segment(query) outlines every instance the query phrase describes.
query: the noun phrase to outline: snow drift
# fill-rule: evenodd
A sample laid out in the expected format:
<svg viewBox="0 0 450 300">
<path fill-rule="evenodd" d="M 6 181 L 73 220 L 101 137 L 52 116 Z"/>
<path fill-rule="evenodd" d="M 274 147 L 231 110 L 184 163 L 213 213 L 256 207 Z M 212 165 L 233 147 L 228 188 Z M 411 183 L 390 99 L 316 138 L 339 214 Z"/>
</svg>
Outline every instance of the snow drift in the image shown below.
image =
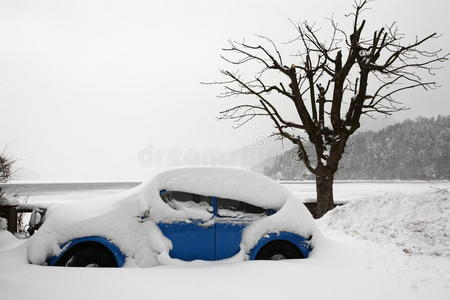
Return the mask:
<svg viewBox="0 0 450 300">
<path fill-rule="evenodd" d="M 46 258 L 61 253 L 60 245 L 72 239 L 87 236 L 103 236 L 116 244 L 127 257 L 127 265 L 144 267 L 175 263 L 168 254 L 172 246 L 170 241 L 162 234 L 156 223 L 163 222 L 183 221 L 188 218 L 183 210 L 175 210 L 162 201 L 160 191 L 164 189 L 239 200 L 265 208 L 278 210 L 278 212 L 268 217 L 257 220 L 244 229 L 241 244 L 241 251 L 233 258 L 237 260 L 245 259 L 248 252 L 262 236 L 270 232 L 287 231 L 308 237 L 317 231 L 314 220 L 301 201 L 282 186 L 271 179 L 260 174 L 233 168 L 202 167 L 204 168 L 178 168 L 165 171 L 157 175 L 151 180 L 123 193 L 110 197 L 95 199 L 88 204 L 84 202 L 76 202 L 52 207 L 47 211 L 46 220 L 39 230 L 30 240 L 28 251 L 29 262 L 36 264 L 45 264 Z M 141 216 L 145 214 L 150 217 L 143 222 Z"/>
<path fill-rule="evenodd" d="M 377 196 L 358 200 L 332 210 L 319 221 L 325 230 L 333 230 L 342 232 L 350 236 L 373 241 L 377 243 L 391 245 L 398 247 L 408 254 L 414 254 L 450 257 L 450 193 L 448 189 L 436 188 L 425 193 L 415 194 L 396 193 L 392 192 Z"/>
</svg>

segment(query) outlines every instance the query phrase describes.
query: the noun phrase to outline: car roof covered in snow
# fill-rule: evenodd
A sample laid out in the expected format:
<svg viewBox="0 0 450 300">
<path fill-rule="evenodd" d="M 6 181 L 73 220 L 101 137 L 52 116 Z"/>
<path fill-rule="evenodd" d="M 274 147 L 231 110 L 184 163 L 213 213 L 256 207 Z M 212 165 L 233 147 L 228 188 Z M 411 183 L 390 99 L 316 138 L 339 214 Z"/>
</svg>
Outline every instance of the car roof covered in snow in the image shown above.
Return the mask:
<svg viewBox="0 0 450 300">
<path fill-rule="evenodd" d="M 180 168 L 169 169 L 158 174 L 149 181 L 142 185 L 143 190 L 142 195 L 148 195 L 163 190 L 187 192 L 207 196 L 213 196 L 243 201 L 255 205 L 267 208 L 280 208 L 284 203 L 289 194 L 288 190 L 275 181 L 263 175 L 254 172 L 236 168 L 222 167 L 184 167 Z"/>
</svg>

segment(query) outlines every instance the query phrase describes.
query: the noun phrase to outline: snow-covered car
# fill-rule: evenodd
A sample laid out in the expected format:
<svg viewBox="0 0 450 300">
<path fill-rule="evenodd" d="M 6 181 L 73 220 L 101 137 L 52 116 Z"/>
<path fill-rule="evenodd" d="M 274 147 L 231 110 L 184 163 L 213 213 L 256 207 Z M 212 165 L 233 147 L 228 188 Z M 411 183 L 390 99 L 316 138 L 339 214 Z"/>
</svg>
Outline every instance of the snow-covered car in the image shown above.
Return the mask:
<svg viewBox="0 0 450 300">
<path fill-rule="evenodd" d="M 128 191 L 88 203 L 81 201 L 48 208 L 43 224 L 31 238 L 28 250 L 29 261 L 34 264 L 61 266 L 85 266 L 112 267 L 133 266 L 143 267 L 197 260 L 256 260 L 260 259 L 275 260 L 307 257 L 311 249 L 311 238 L 316 231 L 315 222 L 301 201 L 281 185 L 269 178 L 253 172 L 232 168 L 202 167 L 171 169 L 158 174 L 148 181 Z"/>
</svg>

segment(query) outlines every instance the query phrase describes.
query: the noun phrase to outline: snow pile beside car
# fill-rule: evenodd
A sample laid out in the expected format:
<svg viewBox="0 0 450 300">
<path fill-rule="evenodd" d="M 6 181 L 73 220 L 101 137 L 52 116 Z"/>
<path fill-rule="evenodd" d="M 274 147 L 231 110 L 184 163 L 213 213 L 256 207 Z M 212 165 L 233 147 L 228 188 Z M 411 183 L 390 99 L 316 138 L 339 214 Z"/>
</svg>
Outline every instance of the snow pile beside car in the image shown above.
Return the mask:
<svg viewBox="0 0 450 300">
<path fill-rule="evenodd" d="M 370 240 L 377 243 L 395 245 L 406 253 L 450 257 L 450 193 L 448 189 L 430 189 L 428 193 L 419 194 L 387 193 L 381 196 L 354 201 L 331 211 L 318 222 L 324 230 L 334 230 L 343 232 L 353 237 Z"/>
<path fill-rule="evenodd" d="M 81 202 L 74 202 L 48 209 L 45 222 L 29 242 L 28 259 L 35 264 L 45 264 L 46 258 L 58 254 L 62 251 L 59 245 L 76 238 L 90 236 L 103 236 L 120 248 L 127 257 L 128 266 L 137 265 L 143 267 L 174 263 L 168 256 L 172 244 L 161 232 L 156 223 L 168 221 L 185 221 L 187 217 L 184 210 L 175 210 L 164 202 L 159 194 L 161 190 L 188 192 L 203 195 L 239 200 L 268 209 L 276 209 L 277 213 L 257 221 L 245 228 L 241 245 L 241 252 L 236 255 L 235 259 L 245 259 L 246 255 L 261 237 L 268 233 L 284 230 L 307 237 L 311 236 L 316 229 L 314 220 L 302 203 L 281 185 L 267 177 L 256 173 L 232 168 L 180 168 L 168 170 L 157 175 L 151 180 L 133 189 L 119 195 L 102 199 L 93 199 L 91 203 Z"/>
</svg>

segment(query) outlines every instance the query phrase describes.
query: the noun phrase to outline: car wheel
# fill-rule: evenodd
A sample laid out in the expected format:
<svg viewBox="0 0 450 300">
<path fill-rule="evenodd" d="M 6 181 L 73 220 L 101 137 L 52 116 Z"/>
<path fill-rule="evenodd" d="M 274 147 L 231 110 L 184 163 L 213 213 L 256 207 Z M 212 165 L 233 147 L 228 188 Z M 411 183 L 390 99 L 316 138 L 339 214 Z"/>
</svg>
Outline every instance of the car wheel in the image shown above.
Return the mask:
<svg viewBox="0 0 450 300">
<path fill-rule="evenodd" d="M 256 256 L 255 260 L 275 260 L 292 259 L 303 258 L 303 256 L 297 247 L 295 247 L 291 242 L 279 240 L 281 241 L 277 241 L 271 242 L 262 247 Z"/>
<path fill-rule="evenodd" d="M 103 247 L 90 246 L 87 246 L 71 251 L 64 256 L 56 265 L 60 266 L 73 267 L 117 267 L 117 263 L 113 255 L 110 251 Z"/>
</svg>

